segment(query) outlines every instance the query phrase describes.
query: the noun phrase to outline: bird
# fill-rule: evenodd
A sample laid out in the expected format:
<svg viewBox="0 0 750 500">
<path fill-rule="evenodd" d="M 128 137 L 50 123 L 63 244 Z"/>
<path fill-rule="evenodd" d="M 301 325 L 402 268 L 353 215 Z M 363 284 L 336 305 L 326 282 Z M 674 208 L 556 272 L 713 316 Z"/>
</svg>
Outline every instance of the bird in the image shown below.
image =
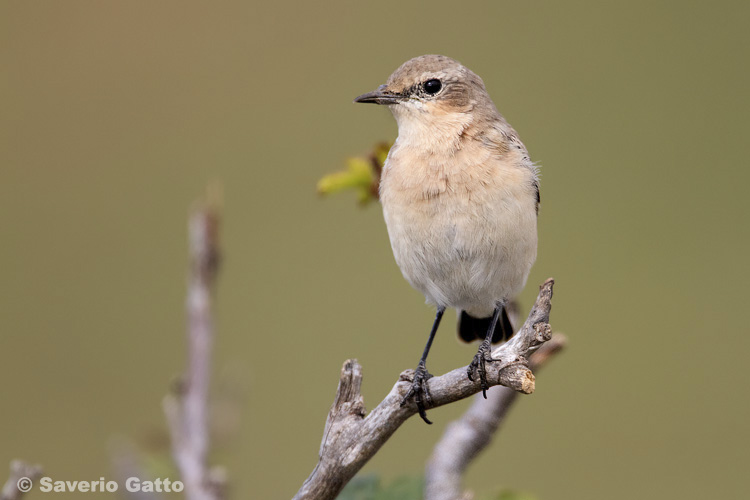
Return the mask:
<svg viewBox="0 0 750 500">
<path fill-rule="evenodd" d="M 388 154 L 382 170 L 379 191 L 386 226 L 395 260 L 407 282 L 425 295 L 427 303 L 436 306 L 435 318 L 409 390 L 400 403 L 403 407 L 413 397 L 420 416 L 427 423 L 426 407 L 432 403 L 427 381 L 432 377 L 426 367 L 426 360 L 446 307 L 455 308 L 459 315 L 458 334 L 463 341 L 482 340 L 467 370 L 469 380 L 478 375 L 484 398 L 488 388 L 485 363 L 491 360 L 491 344 L 513 335 L 506 309 L 524 287 L 537 253 L 537 221 L 540 201 L 538 168 L 531 160 L 517 133 L 498 111 L 479 76 L 454 59 L 440 55 L 423 55 L 406 61 L 378 88 L 355 98 L 354 103 L 370 103 L 387 106 L 397 121 L 398 135 Z"/>
</svg>

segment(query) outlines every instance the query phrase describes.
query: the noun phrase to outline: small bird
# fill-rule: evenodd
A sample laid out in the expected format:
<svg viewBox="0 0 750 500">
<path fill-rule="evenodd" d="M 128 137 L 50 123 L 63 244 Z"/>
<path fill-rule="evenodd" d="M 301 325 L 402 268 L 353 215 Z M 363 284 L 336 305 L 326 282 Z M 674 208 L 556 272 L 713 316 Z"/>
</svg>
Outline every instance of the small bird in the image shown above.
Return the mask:
<svg viewBox="0 0 750 500">
<path fill-rule="evenodd" d="M 371 103 L 388 106 L 397 121 L 398 136 L 385 161 L 380 184 L 380 198 L 394 257 L 405 279 L 437 308 L 435 319 L 410 389 L 401 404 L 414 397 L 420 416 L 428 423 L 425 406 L 431 404 L 427 381 L 431 377 L 426 367 L 426 359 L 446 306 L 459 310 L 458 336 L 465 341 L 483 339 L 468 369 L 468 378 L 478 374 L 485 399 L 487 387 L 485 361 L 491 361 L 491 344 L 513 334 L 505 309 L 523 288 L 536 257 L 538 207 L 540 202 L 538 173 L 517 133 L 496 109 L 481 78 L 455 60 L 442 55 L 424 55 L 405 62 L 376 90 L 357 97 L 354 103 Z"/>
</svg>

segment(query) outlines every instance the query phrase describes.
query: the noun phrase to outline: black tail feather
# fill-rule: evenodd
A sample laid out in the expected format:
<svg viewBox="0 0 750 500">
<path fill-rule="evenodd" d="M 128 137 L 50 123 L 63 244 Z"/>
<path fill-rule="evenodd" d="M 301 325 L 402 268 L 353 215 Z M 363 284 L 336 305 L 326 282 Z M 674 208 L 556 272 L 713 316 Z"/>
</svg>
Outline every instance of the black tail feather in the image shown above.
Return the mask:
<svg viewBox="0 0 750 500">
<path fill-rule="evenodd" d="M 458 332 L 460 339 L 466 342 L 471 342 L 475 340 L 484 340 L 493 317 L 477 318 L 471 316 L 464 311 L 461 311 L 458 326 Z M 506 308 L 503 308 L 502 312 L 499 318 L 493 334 L 492 343 L 496 343 L 507 340 L 514 334 L 514 330 L 507 313 Z"/>
</svg>

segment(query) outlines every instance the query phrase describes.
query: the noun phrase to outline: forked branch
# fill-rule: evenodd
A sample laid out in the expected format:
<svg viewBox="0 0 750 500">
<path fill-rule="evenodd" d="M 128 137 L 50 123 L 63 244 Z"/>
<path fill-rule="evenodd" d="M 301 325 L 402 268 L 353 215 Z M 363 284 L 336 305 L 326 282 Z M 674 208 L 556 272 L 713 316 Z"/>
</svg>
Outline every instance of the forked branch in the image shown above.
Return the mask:
<svg viewBox="0 0 750 500">
<path fill-rule="evenodd" d="M 463 491 L 462 483 L 465 472 L 469 465 L 491 442 L 494 435 L 502 424 L 510 408 L 517 398 L 518 393 L 507 387 L 500 387 L 489 393 L 487 401 L 477 394 L 473 403 L 459 419 L 449 424 L 434 449 L 426 468 L 424 485 L 425 489 L 424 500 L 461 500 L 472 496 Z M 535 372 L 557 353 L 565 347 L 566 339 L 564 335 L 555 333 L 552 338 L 529 357 L 529 367 Z"/>
<path fill-rule="evenodd" d="M 327 419 L 317 465 L 295 496 L 293 500 L 334 500 L 341 490 L 402 424 L 417 411 L 416 404 L 399 405 L 411 385 L 414 370 L 406 370 L 382 402 L 367 415 L 360 390 L 363 370 L 356 360 L 347 360 L 343 366 L 335 400 Z M 491 356 L 496 360 L 487 364 L 487 380 L 490 386 L 502 385 L 527 395 L 534 391 L 535 381 L 529 362 L 529 356 L 551 338 L 551 330 L 548 324 L 554 280 L 548 279 L 541 287 L 536 301 L 525 323 L 514 337 L 494 350 Z M 445 405 L 465 398 L 481 391 L 480 382 L 468 380 L 466 366 L 440 376 L 433 377 L 428 381 L 433 407 Z"/>
</svg>

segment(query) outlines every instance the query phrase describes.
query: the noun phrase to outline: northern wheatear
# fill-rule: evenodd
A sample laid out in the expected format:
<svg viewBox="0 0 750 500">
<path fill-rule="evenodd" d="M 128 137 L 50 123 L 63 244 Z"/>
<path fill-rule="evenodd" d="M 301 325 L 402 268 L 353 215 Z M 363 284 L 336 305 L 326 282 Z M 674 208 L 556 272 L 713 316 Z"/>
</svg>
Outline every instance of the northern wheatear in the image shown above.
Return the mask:
<svg viewBox="0 0 750 500">
<path fill-rule="evenodd" d="M 377 90 L 357 97 L 354 102 L 387 105 L 397 120 L 398 137 L 389 153 L 382 172 L 380 198 L 395 260 L 407 281 L 437 307 L 437 313 L 425 348 L 414 375 L 413 384 L 401 405 L 414 395 L 421 417 L 428 423 L 424 406 L 431 403 L 427 382 L 430 377 L 425 362 L 445 308 L 454 307 L 460 311 L 459 334 L 464 341 L 484 339 L 468 369 L 469 379 L 477 371 L 485 398 L 487 386 L 485 361 L 491 360 L 491 342 L 513 335 L 504 308 L 523 288 L 536 257 L 539 195 L 538 173 L 517 133 L 498 112 L 487 92 L 481 78 L 453 59 L 438 55 L 426 55 L 409 60 L 396 70 Z"/>
</svg>

